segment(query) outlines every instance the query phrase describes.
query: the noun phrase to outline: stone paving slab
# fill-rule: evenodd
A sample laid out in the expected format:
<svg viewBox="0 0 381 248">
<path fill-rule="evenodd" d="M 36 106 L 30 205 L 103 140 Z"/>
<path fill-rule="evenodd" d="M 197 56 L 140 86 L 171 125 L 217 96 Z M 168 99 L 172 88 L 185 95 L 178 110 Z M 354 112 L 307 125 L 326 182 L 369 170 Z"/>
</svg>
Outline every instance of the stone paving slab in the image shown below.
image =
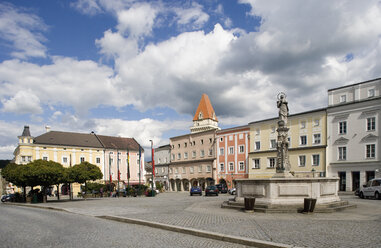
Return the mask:
<svg viewBox="0 0 381 248">
<path fill-rule="evenodd" d="M 71 212 L 95 216 L 108 215 L 144 220 L 182 227 L 214 232 L 222 234 L 231 235 L 304 247 L 380 247 L 381 241 L 381 201 L 359 199 L 353 196 L 341 196 L 347 200 L 357 205 L 356 209 L 348 209 L 342 212 L 321 214 L 317 213 L 309 215 L 297 214 L 276 214 L 254 213 L 250 214 L 230 209 L 223 209 L 219 206 L 231 196 L 223 195 L 216 197 L 191 197 L 185 193 L 164 193 L 152 198 L 148 197 L 126 198 L 109 198 L 79 201 L 49 202 L 42 205 L 61 208 Z"/>
</svg>

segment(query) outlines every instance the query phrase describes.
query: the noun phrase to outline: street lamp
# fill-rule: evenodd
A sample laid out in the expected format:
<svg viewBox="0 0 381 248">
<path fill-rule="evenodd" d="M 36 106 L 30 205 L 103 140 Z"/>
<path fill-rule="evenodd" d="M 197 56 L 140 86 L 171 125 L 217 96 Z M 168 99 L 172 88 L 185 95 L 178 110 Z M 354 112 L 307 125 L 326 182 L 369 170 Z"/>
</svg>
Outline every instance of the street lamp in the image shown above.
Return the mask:
<svg viewBox="0 0 381 248">
<path fill-rule="evenodd" d="M 153 196 L 153 192 L 154 180 L 154 155 L 153 144 L 153 140 L 150 140 L 151 144 L 151 156 L 152 172 L 152 180 L 151 193 L 152 195 L 150 196 Z"/>
</svg>

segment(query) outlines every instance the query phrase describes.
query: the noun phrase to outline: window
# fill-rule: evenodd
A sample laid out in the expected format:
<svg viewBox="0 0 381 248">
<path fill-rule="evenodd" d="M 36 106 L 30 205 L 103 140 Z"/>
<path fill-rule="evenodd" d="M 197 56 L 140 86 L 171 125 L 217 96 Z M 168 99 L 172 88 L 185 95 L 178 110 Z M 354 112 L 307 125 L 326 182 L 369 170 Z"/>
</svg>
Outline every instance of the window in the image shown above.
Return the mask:
<svg viewBox="0 0 381 248">
<path fill-rule="evenodd" d="M 178 168 L 175 168 L 175 174 L 178 174 Z"/>
<path fill-rule="evenodd" d="M 243 139 L 243 134 L 239 134 L 239 139 Z"/>
<path fill-rule="evenodd" d="M 202 112 L 200 112 L 199 115 L 199 119 L 202 119 L 203 117 Z"/>
<path fill-rule="evenodd" d="M 82 162 L 80 163 L 85 162 L 85 158 L 84 157 L 80 157 L 80 162 Z"/>
<path fill-rule="evenodd" d="M 275 149 L 276 147 L 276 140 L 275 139 L 271 139 L 270 142 L 270 147 L 271 149 Z"/>
<path fill-rule="evenodd" d="M 234 147 L 229 147 L 229 154 L 234 154 Z"/>
<path fill-rule="evenodd" d="M 320 133 L 318 134 L 314 134 L 313 137 L 313 143 L 316 144 L 320 144 L 321 142 L 321 134 Z"/>
<path fill-rule="evenodd" d="M 193 147 L 195 145 L 195 141 L 193 141 Z"/>
<path fill-rule="evenodd" d="M 299 158 L 299 165 L 300 167 L 304 167 L 306 164 L 306 156 L 304 155 L 300 155 Z"/>
<path fill-rule="evenodd" d="M 161 163 L 161 159 L 159 158 L 158 157 L 158 162 L 156 163 L 160 164 Z"/>
<path fill-rule="evenodd" d="M 229 162 L 229 171 L 234 171 L 234 163 L 233 162 Z"/>
<path fill-rule="evenodd" d="M 239 148 L 239 153 L 244 153 L 245 149 L 244 150 L 244 145 L 240 145 Z"/>
<path fill-rule="evenodd" d="M 169 174 L 172 174 L 172 168 L 169 168 Z"/>
<path fill-rule="evenodd" d="M 176 160 L 175 159 L 175 154 L 172 154 L 172 161 Z"/>
<path fill-rule="evenodd" d="M 30 162 L 32 161 L 32 156 L 27 156 L 27 161 Z"/>
<path fill-rule="evenodd" d="M 300 145 L 307 145 L 307 136 L 303 135 L 305 136 L 300 136 Z"/>
<path fill-rule="evenodd" d="M 338 147 L 338 160 L 346 160 L 346 147 Z"/>
<path fill-rule="evenodd" d="M 196 156 L 196 151 L 192 151 L 192 158 L 195 158 Z"/>
<path fill-rule="evenodd" d="M 306 121 L 301 121 L 300 124 L 300 128 L 302 129 L 306 128 Z"/>
<path fill-rule="evenodd" d="M 229 137 L 229 141 L 232 141 L 233 140 L 233 136 L 231 134 Z"/>
<path fill-rule="evenodd" d="M 188 157 L 188 153 L 186 152 L 184 152 L 184 159 L 187 159 Z"/>
<path fill-rule="evenodd" d="M 202 171 L 202 165 L 199 165 L 198 172 L 201 173 Z"/>
<path fill-rule="evenodd" d="M 190 173 L 191 174 L 195 173 L 194 172 L 194 167 L 192 166 L 193 167 L 189 167 Z"/>
<path fill-rule="evenodd" d="M 203 139 L 200 140 L 201 144 L 205 143 L 203 141 Z"/>
<path fill-rule="evenodd" d="M 239 162 L 239 170 L 242 171 L 245 169 L 244 162 Z"/>
<path fill-rule="evenodd" d="M 271 133 L 275 133 L 275 126 L 271 126 Z"/>
<path fill-rule="evenodd" d="M 155 174 L 158 174 L 158 168 L 155 168 Z"/>
<path fill-rule="evenodd" d="M 256 129 L 256 135 L 260 135 L 260 129 Z"/>
<path fill-rule="evenodd" d="M 289 144 L 288 145 L 290 149 L 291 146 L 291 137 L 288 137 L 287 139 Z"/>
<path fill-rule="evenodd" d="M 200 157 L 204 157 L 204 150 L 201 150 L 200 153 Z"/>
<path fill-rule="evenodd" d="M 209 138 L 209 143 L 212 143 L 212 138 Z"/>
<path fill-rule="evenodd" d="M 315 127 L 320 125 L 320 120 L 319 119 L 315 119 L 314 121 L 314 125 Z"/>
<path fill-rule="evenodd" d="M 255 150 L 260 150 L 260 141 L 256 141 L 255 144 Z"/>
<path fill-rule="evenodd" d="M 366 146 L 366 158 L 375 158 L 375 144 L 369 144 L 367 145 Z"/>
<path fill-rule="evenodd" d="M 314 166 L 318 166 L 320 163 L 320 155 L 319 154 L 316 154 L 312 155 L 312 165 Z"/>
<path fill-rule="evenodd" d="M 182 169 L 182 173 L 185 174 L 186 172 L 186 168 L 184 166 Z"/>
<path fill-rule="evenodd" d="M 164 173 L 165 172 L 165 168 L 161 168 L 161 173 Z"/>
<path fill-rule="evenodd" d="M 368 95 L 369 99 L 370 97 L 374 97 L 375 95 L 375 90 L 373 89 L 369 89 L 368 91 Z"/>
<path fill-rule="evenodd" d="M 180 144 L 178 144 L 178 148 L 180 148 Z"/>
<path fill-rule="evenodd" d="M 43 156 L 43 160 L 47 161 L 48 159 L 48 157 L 47 156 Z"/>
<path fill-rule="evenodd" d="M 220 140 L 220 142 L 223 142 L 223 137 L 221 137 Z"/>
<path fill-rule="evenodd" d="M 68 160 L 67 157 L 62 157 L 62 162 L 63 164 L 67 164 Z"/>
<path fill-rule="evenodd" d="M 187 146 L 187 142 L 185 142 L 184 145 L 185 149 Z"/>
<path fill-rule="evenodd" d="M 340 98 L 340 103 L 345 103 L 346 101 L 346 95 L 341 95 Z"/>
<path fill-rule="evenodd" d="M 96 163 L 98 164 L 101 163 L 101 160 L 98 156 L 96 159 Z"/>
<path fill-rule="evenodd" d="M 260 159 L 253 159 L 253 169 L 260 169 Z"/>
<path fill-rule="evenodd" d="M 339 123 L 339 134 L 346 134 L 347 132 L 347 123 L 346 121 L 342 121 L 340 122 Z"/>
<path fill-rule="evenodd" d="M 209 149 L 209 156 L 212 156 L 213 154 L 213 149 Z"/>
<path fill-rule="evenodd" d="M 220 163 L 220 171 L 224 171 L 224 163 Z"/>
<path fill-rule="evenodd" d="M 376 120 L 375 117 L 369 117 L 371 118 L 367 118 L 367 131 L 375 131 L 376 124 Z"/>
<path fill-rule="evenodd" d="M 219 151 L 219 155 L 224 155 L 224 148 L 220 148 Z"/>
<path fill-rule="evenodd" d="M 275 168 L 276 158 L 268 158 L 268 168 Z"/>
<path fill-rule="evenodd" d="M 206 172 L 211 172 L 211 166 L 209 165 L 207 165 L 206 170 Z"/>
<path fill-rule="evenodd" d="M 181 158 L 181 153 L 178 153 L 177 155 L 177 159 L 180 160 Z"/>
</svg>

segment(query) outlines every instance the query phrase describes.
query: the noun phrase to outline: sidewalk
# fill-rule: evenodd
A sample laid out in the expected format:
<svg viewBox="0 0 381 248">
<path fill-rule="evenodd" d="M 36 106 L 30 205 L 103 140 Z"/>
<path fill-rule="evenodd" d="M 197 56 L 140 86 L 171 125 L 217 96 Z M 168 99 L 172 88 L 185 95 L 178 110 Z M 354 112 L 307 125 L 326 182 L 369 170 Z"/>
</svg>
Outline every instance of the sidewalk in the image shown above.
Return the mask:
<svg viewBox="0 0 381 248">
<path fill-rule="evenodd" d="M 234 210 L 220 208 L 221 203 L 232 196 L 222 195 L 218 197 L 191 197 L 186 193 L 164 193 L 152 198 L 148 197 L 116 198 L 100 198 L 84 200 L 52 202 L 37 205 L 40 206 L 61 209 L 69 212 L 94 216 L 110 216 L 114 218 L 139 220 L 142 222 L 163 224 L 162 228 L 166 225 L 186 229 L 193 229 L 198 230 L 202 233 L 219 234 L 223 236 L 229 235 L 243 239 L 259 240 L 264 241 L 262 247 L 285 247 L 280 244 L 303 247 L 378 247 L 381 242 L 381 201 L 359 199 L 352 196 L 342 196 L 343 199 L 357 204 L 357 208 L 349 209 L 341 212 L 326 214 L 313 214 L 309 215 L 299 214 L 272 214 L 254 213 L 250 214 Z M 276 242 L 271 244 L 275 246 L 265 246 L 266 242 Z"/>
</svg>

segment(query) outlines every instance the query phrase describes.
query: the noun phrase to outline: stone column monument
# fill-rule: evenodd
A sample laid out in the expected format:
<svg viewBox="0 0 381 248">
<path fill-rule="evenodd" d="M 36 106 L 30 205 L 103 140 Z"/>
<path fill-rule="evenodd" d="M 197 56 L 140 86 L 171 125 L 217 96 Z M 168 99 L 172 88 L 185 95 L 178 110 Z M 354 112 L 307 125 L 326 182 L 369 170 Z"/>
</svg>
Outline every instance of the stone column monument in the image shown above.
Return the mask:
<svg viewBox="0 0 381 248">
<path fill-rule="evenodd" d="M 282 92 L 277 95 L 278 100 L 277 102 L 277 106 L 279 110 L 279 116 L 277 132 L 278 132 L 277 143 L 277 152 L 276 171 L 275 178 L 293 177 L 290 171 L 290 166 L 288 152 L 288 148 L 289 144 L 288 139 L 288 132 L 289 128 L 287 126 L 288 117 L 289 113 L 288 104 L 285 93 Z"/>
</svg>

